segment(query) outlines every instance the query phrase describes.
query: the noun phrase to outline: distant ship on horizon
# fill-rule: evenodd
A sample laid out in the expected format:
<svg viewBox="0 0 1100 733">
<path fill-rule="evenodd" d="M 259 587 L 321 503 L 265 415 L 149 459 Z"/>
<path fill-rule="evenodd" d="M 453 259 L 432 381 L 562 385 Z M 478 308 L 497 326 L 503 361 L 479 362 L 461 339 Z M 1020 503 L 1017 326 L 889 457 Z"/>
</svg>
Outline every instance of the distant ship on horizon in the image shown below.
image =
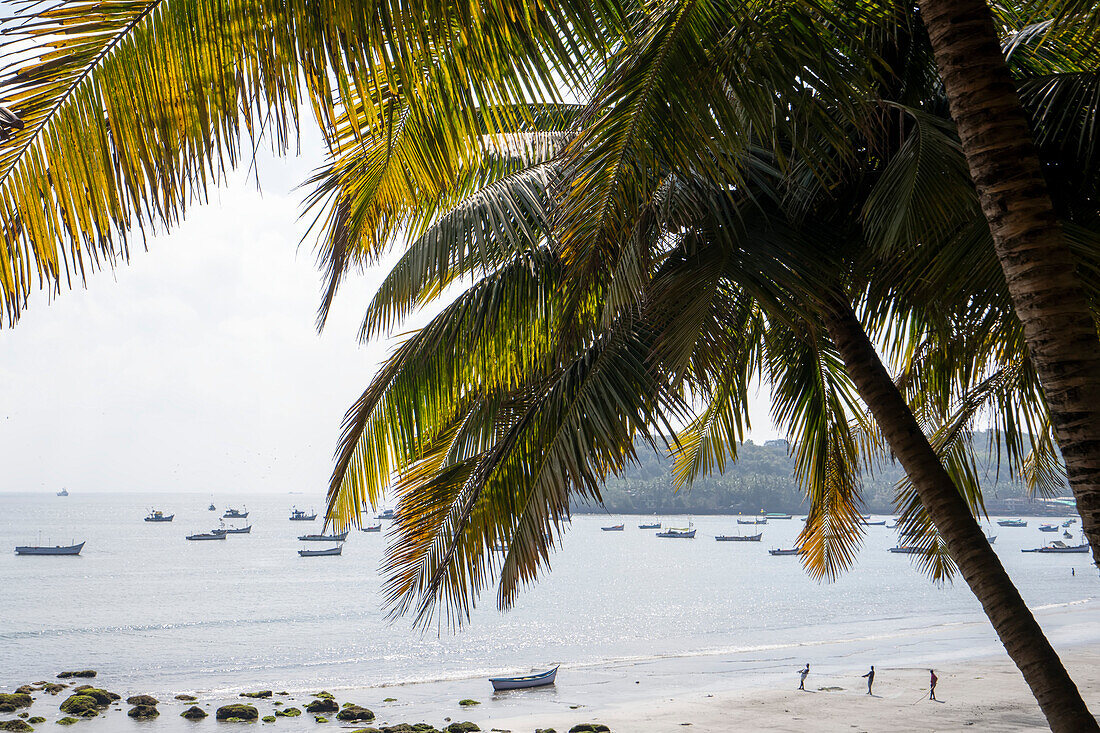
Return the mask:
<svg viewBox="0 0 1100 733">
<path fill-rule="evenodd" d="M 63 487 L 63 489 L 57 492 L 56 495 L 60 497 L 65 497 L 69 496 L 69 492 L 65 489 Z"/>
</svg>

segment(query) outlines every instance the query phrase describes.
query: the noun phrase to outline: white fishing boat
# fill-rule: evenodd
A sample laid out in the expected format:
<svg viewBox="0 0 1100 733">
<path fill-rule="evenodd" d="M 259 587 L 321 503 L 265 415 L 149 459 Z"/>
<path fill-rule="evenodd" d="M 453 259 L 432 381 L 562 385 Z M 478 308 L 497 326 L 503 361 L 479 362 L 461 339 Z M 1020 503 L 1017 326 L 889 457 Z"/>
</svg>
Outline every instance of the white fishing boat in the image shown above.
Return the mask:
<svg viewBox="0 0 1100 733">
<path fill-rule="evenodd" d="M 759 542 L 762 536 L 762 532 L 754 535 L 723 535 L 715 536 L 715 540 L 721 542 Z"/>
<path fill-rule="evenodd" d="M 247 510 L 243 511 L 229 507 L 223 515 L 222 519 L 240 519 L 247 518 L 249 513 Z"/>
<path fill-rule="evenodd" d="M 659 538 L 671 538 L 694 539 L 697 529 L 677 528 L 670 528 L 664 531 L 655 533 L 655 536 Z"/>
<path fill-rule="evenodd" d="M 342 545 L 330 548 L 314 550 L 312 549 L 302 549 L 298 550 L 298 554 L 302 557 L 334 556 L 338 556 L 342 554 Z"/>
<path fill-rule="evenodd" d="M 512 677 L 489 678 L 495 691 L 511 690 L 518 689 L 524 689 L 551 685 L 555 683 L 558 668 L 557 666 L 552 669 L 547 671 L 529 675 Z"/>
<path fill-rule="evenodd" d="M 86 542 L 64 546 L 57 545 L 53 546 L 17 546 L 14 551 L 18 555 L 79 555 L 85 543 Z"/>
<path fill-rule="evenodd" d="M 363 532 L 381 532 L 382 525 L 379 523 L 374 525 L 369 525 L 365 527 L 361 527 Z"/>
<path fill-rule="evenodd" d="M 307 534 L 298 537 L 298 540 L 303 541 L 331 542 L 341 542 L 347 539 L 348 531 L 341 532 L 343 533 L 329 535 L 319 534 Z"/>
<path fill-rule="evenodd" d="M 224 540 L 225 540 L 227 535 L 224 533 L 216 533 L 213 532 L 209 533 L 199 533 L 186 536 L 186 539 L 190 541 Z"/>
<path fill-rule="evenodd" d="M 800 547 L 794 547 L 796 548 L 780 549 L 782 548 L 770 549 L 769 554 L 773 556 L 783 556 L 796 555 L 800 553 Z"/>
<path fill-rule="evenodd" d="M 606 532 L 617 531 L 624 531 L 624 524 L 618 524 L 620 525 L 607 526 L 601 527 L 601 530 Z"/>
<path fill-rule="evenodd" d="M 294 507 L 289 518 L 290 521 L 315 521 L 317 516 L 316 513 L 308 513 L 304 511 L 298 510 Z"/>
<path fill-rule="evenodd" d="M 211 530 L 211 534 L 250 534 L 252 526 L 251 524 L 241 528 L 235 528 L 231 527 L 227 528 L 220 528 Z"/>
<path fill-rule="evenodd" d="M 144 521 L 149 522 L 171 522 L 174 518 L 174 514 L 166 515 L 161 511 L 157 510 L 152 510 L 149 515 L 144 518 Z"/>
</svg>

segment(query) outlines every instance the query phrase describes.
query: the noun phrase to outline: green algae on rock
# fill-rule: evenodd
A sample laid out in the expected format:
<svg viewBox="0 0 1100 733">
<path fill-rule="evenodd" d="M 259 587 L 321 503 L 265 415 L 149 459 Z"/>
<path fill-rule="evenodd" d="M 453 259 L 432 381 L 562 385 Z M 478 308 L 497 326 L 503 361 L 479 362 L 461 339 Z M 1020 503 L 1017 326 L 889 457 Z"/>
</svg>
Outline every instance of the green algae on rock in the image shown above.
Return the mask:
<svg viewBox="0 0 1100 733">
<path fill-rule="evenodd" d="M 252 721 L 257 720 L 259 716 L 257 710 L 254 706 L 246 704 L 230 704 L 218 708 L 215 715 L 217 720 L 231 720 L 235 719 L 239 720 Z"/>
<path fill-rule="evenodd" d="M 299 717 L 302 713 L 301 709 L 292 706 L 284 709 L 275 710 L 275 715 L 279 717 Z"/>
<path fill-rule="evenodd" d="M 99 713 L 100 706 L 94 697 L 78 694 L 74 694 L 61 703 L 59 708 L 62 712 L 81 717 L 94 717 Z"/>
<path fill-rule="evenodd" d="M 94 670 L 81 670 L 79 671 L 64 671 L 57 674 L 57 679 L 76 678 L 93 678 L 97 676 L 97 672 Z"/>
<path fill-rule="evenodd" d="M 155 705 L 151 705 L 137 704 L 127 714 L 129 717 L 137 719 L 148 719 L 156 717 L 160 714 Z"/>
<path fill-rule="evenodd" d="M 155 697 L 145 694 L 129 696 L 126 700 L 127 704 L 136 706 L 138 705 L 155 706 L 160 703 Z"/>
<path fill-rule="evenodd" d="M 370 710 L 358 705 L 347 703 L 344 708 L 337 713 L 336 718 L 342 721 L 370 721 L 375 718 L 375 714 Z"/>
<path fill-rule="evenodd" d="M 23 732 L 34 731 L 33 727 L 25 721 L 20 719 L 13 719 L 15 720 L 0 721 L 0 731 L 14 731 L 22 733 Z"/>
<path fill-rule="evenodd" d="M 248 692 L 243 692 L 239 693 L 240 697 L 259 699 L 263 699 L 272 697 L 273 693 L 271 690 L 262 690 L 264 691 Z"/>
<path fill-rule="evenodd" d="M 471 699 L 464 699 L 459 701 L 459 706 L 473 706 L 482 704 L 479 701 Z"/>
<path fill-rule="evenodd" d="M 305 710 L 310 713 L 325 713 L 338 711 L 339 707 L 334 699 L 330 697 L 314 700 L 305 706 Z"/>
<path fill-rule="evenodd" d="M 470 733 L 481 730 L 478 725 L 469 721 L 464 722 L 456 722 L 452 723 L 443 730 L 447 733 Z"/>
<path fill-rule="evenodd" d="M 208 716 L 208 712 L 197 706 L 192 706 L 180 714 L 180 717 L 192 720 L 200 720 Z"/>
<path fill-rule="evenodd" d="M 12 706 L 7 712 L 13 711 L 17 708 L 24 707 L 28 707 L 33 704 L 33 699 L 30 694 L 23 692 L 16 692 L 14 693 L 0 693 L 0 705 Z"/>
</svg>

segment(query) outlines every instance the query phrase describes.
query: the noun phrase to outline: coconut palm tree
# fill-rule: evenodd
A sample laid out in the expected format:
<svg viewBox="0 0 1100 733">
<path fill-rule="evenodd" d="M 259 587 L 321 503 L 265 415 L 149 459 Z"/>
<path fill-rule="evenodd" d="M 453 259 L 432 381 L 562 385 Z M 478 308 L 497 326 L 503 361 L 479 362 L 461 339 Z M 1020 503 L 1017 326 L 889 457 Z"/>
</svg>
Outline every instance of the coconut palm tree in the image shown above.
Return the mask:
<svg viewBox="0 0 1100 733">
<path fill-rule="evenodd" d="M 984 0 L 919 0 L 920 17 L 928 32 L 954 120 L 1018 317 L 1024 325 L 1029 351 L 1040 376 L 1085 533 L 1091 545 L 1094 562 L 1100 565 L 1100 350 L 1095 305 L 1090 302 L 1051 195 L 1018 84 L 1006 62 L 994 13 Z M 1094 7 L 1073 3 L 1046 3 L 1063 7 L 1063 20 L 1078 32 L 1078 49 L 1094 49 L 1097 26 Z M 1084 58 L 1078 73 L 1096 79 L 1095 59 Z M 1034 35 L 1045 33 L 1050 21 L 1033 30 Z M 1093 97 L 1091 117 L 1095 120 L 1096 106 Z"/>
<path fill-rule="evenodd" d="M 395 472 L 401 535 L 390 557 L 390 602 L 427 618 L 441 599 L 462 619 L 473 599 L 500 572 L 499 602 L 505 606 L 548 558 L 545 535 L 568 510 L 570 494 L 598 497 L 598 480 L 631 457 L 633 433 L 682 416 L 693 396 L 706 404 L 678 441 L 680 481 L 688 481 L 734 454 L 747 412 L 743 409 L 752 374 L 766 375 L 776 392 L 776 416 L 798 436 L 798 474 L 814 500 L 803 543 L 811 571 L 832 575 L 848 563 L 858 541 L 858 442 L 849 425 L 859 394 L 912 483 L 903 501 L 908 535 L 926 542 L 929 567 L 944 571 L 943 556 L 934 551 L 942 540 L 1031 686 L 1054 730 L 1088 730 L 1096 724 L 974 520 L 980 502 L 959 431 L 977 406 L 991 399 L 1004 418 L 1013 446 L 1026 441 L 1009 423 L 1023 413 L 1033 425 L 1045 419 L 1021 336 L 994 268 L 981 258 L 987 235 L 945 108 L 920 80 L 929 78 L 919 50 L 910 49 L 896 92 L 940 109 L 941 117 L 892 99 L 884 99 L 884 133 L 843 148 L 835 166 L 799 161 L 795 148 L 811 149 L 813 140 L 792 147 L 793 172 L 780 177 L 769 156 L 747 155 L 751 142 L 732 141 L 726 150 L 707 135 L 703 154 L 723 160 L 682 162 L 705 113 L 655 119 L 673 104 L 694 101 L 676 78 L 653 101 L 615 86 L 646 65 L 665 63 L 652 45 L 673 45 L 666 36 L 637 32 L 638 48 L 627 49 L 609 83 L 551 166 L 544 160 L 495 180 L 424 231 L 382 287 L 364 322 L 365 336 L 392 326 L 424 299 L 479 269 L 485 276 L 401 348 L 349 414 L 330 494 L 330 519 L 358 517 L 359 502 L 374 499 Z M 877 317 L 883 331 L 922 314 L 918 320 L 962 352 L 957 365 L 940 364 L 924 415 L 939 415 L 938 454 L 877 355 L 853 302 Z M 963 285 L 938 260 L 962 252 L 984 266 Z M 863 150 L 861 168 L 820 186 L 821 170 L 840 170 L 851 150 Z M 623 142 L 615 116 L 659 135 Z M 1075 229 L 1080 251 L 1096 262 L 1095 235 Z M 987 319 L 979 341 L 958 335 L 976 314 Z M 507 538 L 510 549 L 498 566 L 488 548 Z M 698 67 L 679 72 L 705 88 L 707 77 Z M 911 355 L 927 340 L 905 339 Z M 860 140 L 859 130 L 844 130 L 843 140 Z M 726 186 L 713 183 L 717 174 L 730 173 Z"/>
</svg>

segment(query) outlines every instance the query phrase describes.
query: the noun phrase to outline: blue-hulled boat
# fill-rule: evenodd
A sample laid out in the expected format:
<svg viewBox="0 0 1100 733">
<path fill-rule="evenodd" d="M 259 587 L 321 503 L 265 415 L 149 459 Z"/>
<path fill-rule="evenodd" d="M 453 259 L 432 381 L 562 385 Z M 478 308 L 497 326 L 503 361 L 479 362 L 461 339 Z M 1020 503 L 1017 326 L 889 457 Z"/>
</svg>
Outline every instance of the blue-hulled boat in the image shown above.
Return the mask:
<svg viewBox="0 0 1100 733">
<path fill-rule="evenodd" d="M 555 683 L 558 666 L 545 672 L 530 675 L 514 677 L 490 678 L 495 691 L 530 688 L 551 685 Z"/>
</svg>

